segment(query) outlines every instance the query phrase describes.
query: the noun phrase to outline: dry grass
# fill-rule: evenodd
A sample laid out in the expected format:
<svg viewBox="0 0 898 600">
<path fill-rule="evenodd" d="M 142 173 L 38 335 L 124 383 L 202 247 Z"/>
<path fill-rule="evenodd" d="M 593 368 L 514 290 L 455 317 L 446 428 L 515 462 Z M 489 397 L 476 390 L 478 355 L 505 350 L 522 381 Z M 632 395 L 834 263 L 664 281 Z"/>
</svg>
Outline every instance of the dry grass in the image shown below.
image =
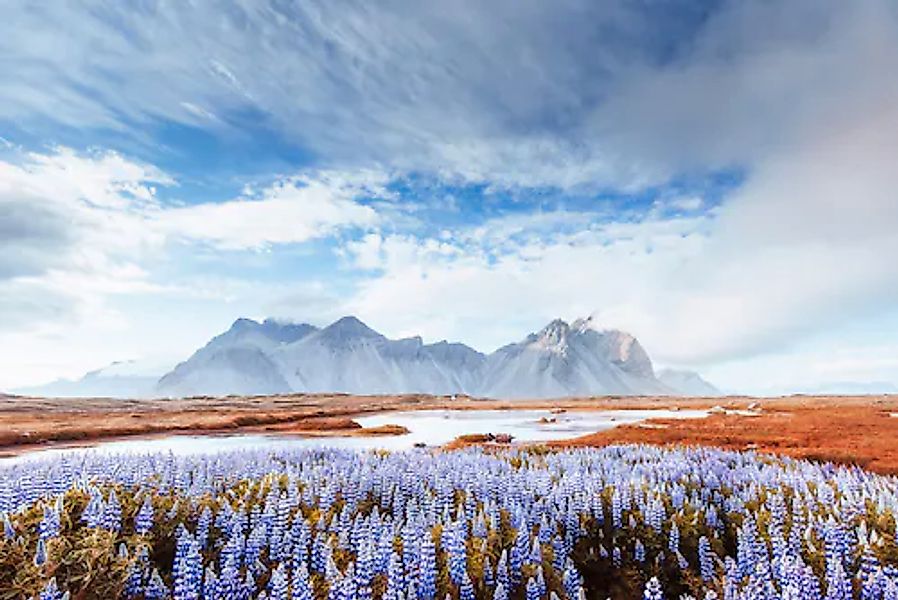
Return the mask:
<svg viewBox="0 0 898 600">
<path fill-rule="evenodd" d="M 595 398 L 552 401 L 496 401 L 459 397 L 416 395 L 392 396 L 352 396 L 340 394 L 295 394 L 284 396 L 207 398 L 203 397 L 174 400 L 65 399 L 0 397 L 0 449 L 64 442 L 90 442 L 98 439 L 186 432 L 203 432 L 264 431 L 301 434 L 312 434 L 323 431 L 340 431 L 349 427 L 350 419 L 355 416 L 393 410 L 452 409 L 568 408 L 575 409 L 668 407 L 672 400 L 665 398 Z M 709 407 L 714 401 L 697 399 L 685 401 L 690 406 Z M 324 419 L 347 418 L 346 426 Z"/>
<path fill-rule="evenodd" d="M 563 442 L 554 442 L 552 446 L 598 446 L 621 443 L 648 443 L 662 445 L 699 445 L 773 453 L 806 459 L 857 465 L 883 474 L 898 474 L 898 418 L 890 416 L 893 399 L 886 406 L 871 401 L 865 404 L 850 401 L 841 406 L 828 399 L 818 403 L 803 401 L 789 405 L 765 409 L 757 416 L 730 414 L 716 414 L 703 419 L 678 420 L 670 419 L 656 419 L 643 424 L 627 425 Z"/>
<path fill-rule="evenodd" d="M 857 464 L 882 473 L 898 473 L 898 418 L 888 415 L 898 411 L 898 396 L 845 397 L 801 396 L 760 400 L 744 397 L 710 398 L 622 397 L 571 398 L 555 400 L 501 401 L 421 395 L 391 396 L 353 396 L 338 394 L 297 394 L 266 397 L 194 398 L 178 400 L 53 399 L 0 397 L 0 451 L 19 452 L 41 445 L 61 443 L 90 443 L 98 439 L 184 432 L 263 432 L 310 436 L 331 435 L 400 435 L 408 432 L 396 425 L 365 429 L 352 419 L 356 416 L 395 410 L 454 409 L 543 409 L 553 411 L 646 409 L 706 409 L 719 405 L 729 409 L 745 409 L 757 402 L 761 408 L 759 416 L 713 415 L 705 419 L 654 419 L 645 424 L 626 425 L 566 442 L 555 442 L 555 446 L 582 446 L 618 443 L 696 444 L 779 453 L 797 457 Z M 448 447 L 461 447 L 486 441 L 464 436 Z"/>
<path fill-rule="evenodd" d="M 298 417 L 293 419 L 277 423 L 277 424 L 265 426 L 264 430 L 270 432 L 292 433 L 315 432 L 335 432 L 362 429 L 360 424 L 348 417 Z"/>
<path fill-rule="evenodd" d="M 395 424 L 385 424 L 378 426 L 370 427 L 361 429 L 359 433 L 364 435 L 375 436 L 404 435 L 410 433 L 409 429 L 403 426 Z"/>
</svg>

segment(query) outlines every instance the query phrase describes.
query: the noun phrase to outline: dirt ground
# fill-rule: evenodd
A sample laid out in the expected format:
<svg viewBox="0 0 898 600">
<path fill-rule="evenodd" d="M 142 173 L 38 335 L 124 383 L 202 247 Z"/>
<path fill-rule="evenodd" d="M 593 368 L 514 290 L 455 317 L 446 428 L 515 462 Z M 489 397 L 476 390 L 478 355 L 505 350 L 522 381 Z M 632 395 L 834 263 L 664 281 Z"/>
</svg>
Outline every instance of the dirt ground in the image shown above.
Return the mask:
<svg viewBox="0 0 898 600">
<path fill-rule="evenodd" d="M 12 454 L 50 445 L 85 445 L 101 439 L 176 433 L 260 432 L 295 435 L 387 435 L 404 433 L 389 426 L 368 430 L 361 428 L 352 417 L 391 410 L 460 409 L 466 410 L 527 408 L 564 410 L 629 409 L 700 409 L 725 408 L 727 414 L 713 414 L 703 419 L 656 419 L 551 444 L 555 446 L 597 446 L 617 443 L 696 444 L 779 453 L 797 457 L 857 464 L 877 472 L 898 474 L 898 416 L 898 396 L 835 397 L 831 396 L 798 396 L 768 399 L 738 398 L 603 397 L 524 401 L 498 401 L 459 397 L 416 395 L 394 396 L 354 396 L 334 394 L 297 394 L 268 397 L 197 398 L 168 400 L 57 399 L 0 397 L 0 453 Z"/>
</svg>

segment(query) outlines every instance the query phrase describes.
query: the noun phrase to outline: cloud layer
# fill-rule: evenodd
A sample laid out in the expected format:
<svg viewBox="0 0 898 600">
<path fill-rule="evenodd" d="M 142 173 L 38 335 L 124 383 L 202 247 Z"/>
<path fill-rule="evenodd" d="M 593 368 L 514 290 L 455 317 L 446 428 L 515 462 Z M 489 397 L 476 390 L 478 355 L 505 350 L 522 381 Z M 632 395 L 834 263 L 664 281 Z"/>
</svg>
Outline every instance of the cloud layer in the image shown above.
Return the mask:
<svg viewBox="0 0 898 600">
<path fill-rule="evenodd" d="M 5 297 L 0 331 L 22 330 L 31 331 L 57 327 L 63 317 L 83 315 L 85 306 L 102 307 L 104 294 L 143 293 L 165 288 L 169 282 L 159 281 L 143 267 L 171 252 L 172 245 L 201 244 L 224 250 L 263 249 L 273 244 L 299 243 L 330 235 L 345 227 L 369 227 L 377 223 L 374 210 L 355 201 L 356 196 L 376 197 L 386 193 L 370 175 L 346 177 L 336 173 L 320 173 L 317 178 L 299 177 L 279 180 L 256 193 L 248 190 L 238 197 L 217 202 L 185 206 L 162 202 L 157 197 L 157 186 L 176 187 L 176 182 L 162 171 L 111 152 L 80 154 L 68 148 L 57 148 L 46 154 L 32 153 L 20 154 L 14 162 L 0 161 L 0 277 L 0 296 Z"/>
<path fill-rule="evenodd" d="M 98 322 L 140 329 L 134 306 L 156 295 L 189 293 L 211 306 L 226 296 L 233 312 L 256 310 L 315 321 L 354 311 L 391 335 L 414 333 L 465 340 L 487 350 L 551 319 L 593 313 L 607 325 L 632 330 L 661 362 L 714 369 L 735 381 L 749 379 L 727 365 L 767 356 L 806 366 L 822 359 L 804 345 L 817 338 L 828 349 L 846 327 L 886 328 L 898 303 L 898 168 L 898 8 L 888 0 L 846 3 L 834 0 L 682 2 L 646 5 L 630 2 L 505 2 L 341 3 L 218 2 L 179 6 L 96 2 L 19 6 L 0 22 L 0 53 L 12 63 L 0 88 L 0 134 L 27 148 L 4 142 L 0 176 L 0 347 L 14 336 Z M 271 140 L 297 150 L 303 164 L 197 199 L 179 170 L 157 166 L 199 151 L 162 133 L 175 126 L 236 144 Z M 738 182 L 720 196 L 710 186 L 680 184 L 733 172 Z M 52 146 L 68 132 L 92 141 L 83 147 Z M 35 356 L 49 347 L 30 341 Z"/>
<path fill-rule="evenodd" d="M 98 1 L 91 10 L 75 4 L 21 7 L 0 24 L 0 50 L 17 61 L 0 90 L 0 116 L 36 128 L 49 121 L 78 128 L 145 129 L 163 120 L 219 131 L 246 128 L 248 119 L 309 150 L 321 164 L 361 165 L 425 171 L 498 185 L 637 186 L 664 180 L 682 171 L 750 163 L 856 106 L 859 99 L 894 93 L 895 5 L 886 1 L 854 3 L 805 0 L 794 2 L 676 2 L 646 6 L 630 2 L 495 3 L 459 2 L 446 7 L 416 3 L 312 2 L 297 4 L 231 1 L 177 7 L 151 3 L 142 7 Z"/>
</svg>

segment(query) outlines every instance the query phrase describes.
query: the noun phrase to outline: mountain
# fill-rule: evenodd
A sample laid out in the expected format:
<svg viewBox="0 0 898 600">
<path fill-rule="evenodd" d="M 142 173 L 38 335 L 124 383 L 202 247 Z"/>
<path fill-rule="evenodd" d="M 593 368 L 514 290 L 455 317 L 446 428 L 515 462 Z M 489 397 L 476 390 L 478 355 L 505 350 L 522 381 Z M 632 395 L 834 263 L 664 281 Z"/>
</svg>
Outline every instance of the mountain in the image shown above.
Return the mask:
<svg viewBox="0 0 898 600">
<path fill-rule="evenodd" d="M 163 366 L 152 362 L 128 360 L 115 362 L 106 367 L 89 372 L 79 379 L 75 380 L 62 379 L 43 385 L 17 389 L 13 392 L 20 395 L 48 397 L 101 397 L 124 398 L 145 398 L 154 396 L 160 376 L 169 369 L 170 365 Z"/>
<path fill-rule="evenodd" d="M 520 342 L 501 348 L 487 358 L 479 391 L 482 396 L 509 398 L 534 398 L 591 395 L 637 395 L 664 394 L 672 392 L 654 376 L 652 365 L 648 355 L 635 338 L 626 333 L 614 330 L 601 331 L 594 328 L 590 319 L 575 321 L 571 326 L 561 320 L 555 320 L 537 333 L 531 334 Z"/>
<path fill-rule="evenodd" d="M 281 347 L 295 342 L 319 330 L 312 325 L 283 323 L 270 319 L 260 322 L 242 318 L 237 320 L 226 332 L 214 338 L 190 357 L 157 381 L 156 392 L 160 395 L 176 396 L 237 394 L 242 395 L 273 394 L 290 392 L 291 388 L 271 355 Z"/>
<path fill-rule="evenodd" d="M 307 392 L 366 394 L 425 393 L 443 395 L 459 394 L 510 399 L 603 395 L 718 395 L 717 390 L 694 373 L 663 371 L 656 375 L 650 357 L 635 337 L 622 331 L 601 329 L 590 319 L 579 319 L 570 324 L 558 319 L 523 339 L 485 355 L 465 345 L 444 341 L 426 345 L 419 336 L 391 340 L 350 315 L 322 328 L 267 319 L 263 322 L 242 318 L 169 371 L 146 369 L 133 362 L 118 363 L 88 374 L 77 381 L 66 381 L 15 392 L 49 396 L 163 397 L 249 395 Z"/>
<path fill-rule="evenodd" d="M 723 393 L 713 385 L 704 379 L 696 372 L 687 370 L 663 369 L 657 372 L 658 379 L 665 385 L 675 391 L 677 395 L 705 397 L 714 397 L 723 395 Z"/>
<path fill-rule="evenodd" d="M 632 335 L 613 330 L 599 330 L 589 318 L 569 324 L 557 319 L 537 333 L 486 356 L 463 344 L 444 341 L 425 345 L 420 337 L 391 340 L 354 317 L 344 317 L 321 330 L 309 325 L 288 325 L 267 321 L 263 323 L 242 319 L 160 380 L 158 393 L 173 396 L 191 395 L 258 394 L 289 392 L 336 392 L 366 394 L 430 393 L 509 398 L 537 398 L 584 395 L 676 394 L 676 390 L 656 379 L 649 355 Z"/>
<path fill-rule="evenodd" d="M 354 317 L 344 317 L 336 322 L 297 341 L 280 347 L 271 355 L 292 390 L 308 392 L 333 392 L 381 394 L 421 392 L 438 394 L 471 393 L 475 392 L 476 374 L 483 361 L 483 355 L 464 345 L 443 343 L 425 345 L 420 337 L 391 340 L 371 329 Z"/>
</svg>

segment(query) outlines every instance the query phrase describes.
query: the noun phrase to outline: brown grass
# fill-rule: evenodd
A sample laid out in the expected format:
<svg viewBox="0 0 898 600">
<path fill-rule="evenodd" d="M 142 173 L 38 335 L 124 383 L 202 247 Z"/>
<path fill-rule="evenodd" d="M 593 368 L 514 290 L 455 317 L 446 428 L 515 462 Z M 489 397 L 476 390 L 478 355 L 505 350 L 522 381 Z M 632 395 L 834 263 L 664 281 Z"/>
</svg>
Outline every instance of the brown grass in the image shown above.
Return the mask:
<svg viewBox="0 0 898 600">
<path fill-rule="evenodd" d="M 457 437 L 452 441 L 442 446 L 441 448 L 448 451 L 461 449 L 473 446 L 486 446 L 494 448 L 501 447 L 508 447 L 510 444 L 503 442 L 497 442 L 494 436 L 487 434 L 466 434 Z"/>
<path fill-rule="evenodd" d="M 744 409 L 756 403 L 760 404 L 760 416 L 713 415 L 705 419 L 657 419 L 552 444 L 556 446 L 586 446 L 619 443 L 696 444 L 779 453 L 797 457 L 862 465 L 875 471 L 898 474 L 898 418 L 888 415 L 898 411 L 898 396 L 847 397 L 801 396 L 760 400 L 743 397 L 713 398 L 605 397 L 523 401 L 500 401 L 420 395 L 392 396 L 353 396 L 338 394 L 298 394 L 284 396 L 256 397 L 200 398 L 168 400 L 53 399 L 0 397 L 0 452 L 15 453 L 46 444 L 87 443 L 106 438 L 188 432 L 263 432 L 310 436 L 333 435 L 399 435 L 407 432 L 396 425 L 365 429 L 352 419 L 356 416 L 394 410 L 453 409 L 543 409 L 555 411 L 643 409 L 660 408 L 707 409 L 718 405 L 731 409 Z M 460 447 L 479 442 L 465 435 L 449 445 Z"/>
<path fill-rule="evenodd" d="M 386 424 L 378 426 L 363 428 L 359 431 L 359 434 L 372 436 L 404 435 L 410 433 L 409 429 L 403 426 L 395 424 Z"/>
<path fill-rule="evenodd" d="M 865 404 L 850 401 L 841 406 L 826 398 L 818 402 L 804 401 L 764 409 L 757 417 L 732 414 L 715 414 L 703 419 L 676 420 L 672 419 L 653 419 L 644 423 L 628 425 L 562 442 L 553 442 L 551 446 L 599 446 L 622 443 L 646 443 L 662 445 L 699 445 L 773 453 L 806 459 L 857 465 L 879 473 L 898 474 L 898 418 L 890 416 L 892 402 L 885 406 L 871 401 Z"/>
<path fill-rule="evenodd" d="M 263 430 L 271 432 L 293 433 L 308 432 L 328 432 L 357 430 L 363 428 L 360 424 L 348 417 L 298 417 L 290 420 L 281 421 L 274 424 L 265 426 Z"/>
<path fill-rule="evenodd" d="M 0 450 L 18 446 L 31 446 L 62 442 L 90 442 L 98 439 L 186 432 L 266 431 L 308 434 L 324 431 L 339 431 L 351 426 L 348 421 L 355 416 L 393 410 L 456 409 L 565 408 L 571 410 L 605 408 L 665 408 L 673 402 L 665 398 L 589 398 L 552 401 L 496 401 L 471 398 L 421 395 L 385 396 L 351 396 L 343 394 L 294 394 L 283 396 L 210 398 L 202 397 L 173 400 L 68 399 L 0 397 Z M 700 407 L 713 405 L 713 401 L 698 399 L 682 400 L 685 405 Z M 323 420 L 347 417 L 347 425 Z"/>
</svg>

